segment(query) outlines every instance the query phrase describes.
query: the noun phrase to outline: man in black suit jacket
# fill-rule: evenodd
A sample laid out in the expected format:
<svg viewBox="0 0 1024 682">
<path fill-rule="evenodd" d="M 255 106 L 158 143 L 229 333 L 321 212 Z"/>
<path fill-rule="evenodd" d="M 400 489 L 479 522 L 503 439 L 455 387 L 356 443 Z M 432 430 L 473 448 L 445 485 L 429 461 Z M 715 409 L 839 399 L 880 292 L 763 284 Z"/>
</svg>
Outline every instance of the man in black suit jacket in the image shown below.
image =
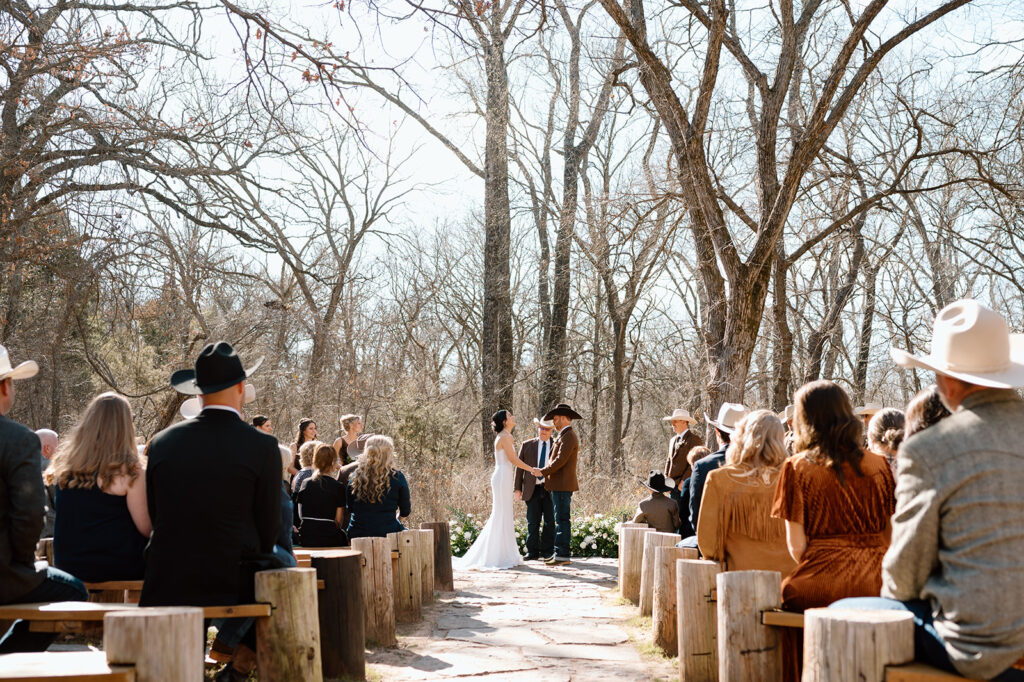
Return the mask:
<svg viewBox="0 0 1024 682">
<path fill-rule="evenodd" d="M 244 381 L 255 368 L 246 371 L 229 343 L 209 344 L 197 358 L 195 371 L 183 370 L 172 375 L 172 385 L 181 392 L 202 395 L 203 409 L 196 418 L 179 423 L 155 435 L 149 447 L 146 477 L 149 512 L 154 528 L 147 551 L 147 565 L 140 606 L 167 605 L 232 605 L 253 600 L 253 569 L 260 563 L 273 568 L 272 550 L 281 522 L 281 456 L 276 440 L 241 420 L 241 408 L 244 396 Z M 223 669 L 218 679 L 243 679 L 252 663 L 253 633 L 249 632 L 232 663 Z"/>
<path fill-rule="evenodd" d="M 546 559 L 554 555 L 554 514 L 551 496 L 544 486 L 533 474 L 517 467 L 515 475 L 514 490 L 517 498 L 523 500 L 527 506 L 527 533 L 526 542 L 527 554 L 524 560 Z M 553 423 L 535 419 L 538 430 L 538 437 L 524 441 L 519 452 L 519 459 L 532 467 L 543 468 L 550 458 L 553 445 L 551 438 Z"/>
</svg>

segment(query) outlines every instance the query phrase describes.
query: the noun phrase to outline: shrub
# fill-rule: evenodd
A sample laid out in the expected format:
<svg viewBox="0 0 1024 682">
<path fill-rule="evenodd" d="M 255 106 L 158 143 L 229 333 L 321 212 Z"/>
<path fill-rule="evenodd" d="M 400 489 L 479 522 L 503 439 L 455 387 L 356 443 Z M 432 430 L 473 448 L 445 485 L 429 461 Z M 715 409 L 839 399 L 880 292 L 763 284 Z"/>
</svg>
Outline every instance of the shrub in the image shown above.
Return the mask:
<svg viewBox="0 0 1024 682">
<path fill-rule="evenodd" d="M 621 514 L 596 514 L 592 516 L 572 519 L 571 554 L 576 557 L 597 557 L 616 558 L 618 554 L 618 531 Z M 479 535 L 482 525 L 472 514 L 466 514 L 459 510 L 451 510 L 453 518 L 449 522 L 453 556 L 462 557 Z M 515 526 L 516 541 L 522 554 L 526 555 L 526 521 L 520 521 Z"/>
</svg>

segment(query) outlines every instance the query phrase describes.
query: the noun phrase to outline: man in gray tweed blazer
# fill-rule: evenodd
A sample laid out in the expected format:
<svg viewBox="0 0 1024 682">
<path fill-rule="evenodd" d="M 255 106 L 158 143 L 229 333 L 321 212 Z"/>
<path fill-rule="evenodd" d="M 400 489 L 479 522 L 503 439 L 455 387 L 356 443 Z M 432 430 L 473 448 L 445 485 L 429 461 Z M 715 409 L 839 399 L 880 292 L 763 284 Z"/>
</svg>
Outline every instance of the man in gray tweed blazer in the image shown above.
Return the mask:
<svg viewBox="0 0 1024 682">
<path fill-rule="evenodd" d="M 972 300 L 961 300 L 944 308 L 935 319 L 930 355 L 919 358 L 893 348 L 892 357 L 899 366 L 935 371 L 940 396 L 953 415 L 904 441 L 897 458 L 896 504 L 891 545 L 884 559 L 882 598 L 847 599 L 832 605 L 837 608 L 881 608 L 911 610 L 915 619 L 915 657 L 929 664 L 971 678 L 1024 681 L 1024 670 L 1017 665 L 1024 652 L 1024 403 L 1013 389 L 1024 386 L 1024 335 L 1010 335 L 1005 321 L 995 312 Z"/>
</svg>

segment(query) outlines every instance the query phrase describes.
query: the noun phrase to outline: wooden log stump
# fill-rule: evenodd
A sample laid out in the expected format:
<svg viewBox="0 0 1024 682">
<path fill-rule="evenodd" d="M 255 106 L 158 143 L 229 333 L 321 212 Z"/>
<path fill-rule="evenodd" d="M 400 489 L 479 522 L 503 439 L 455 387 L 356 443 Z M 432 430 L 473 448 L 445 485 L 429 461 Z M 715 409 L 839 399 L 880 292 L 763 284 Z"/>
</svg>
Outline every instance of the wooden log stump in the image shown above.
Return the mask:
<svg viewBox="0 0 1024 682">
<path fill-rule="evenodd" d="M 634 604 L 638 604 L 640 598 L 644 537 L 647 533 L 654 532 L 654 528 L 646 527 L 625 527 L 620 529 L 620 561 L 621 571 L 619 587 L 621 596 Z"/>
<path fill-rule="evenodd" d="M 642 616 L 652 616 L 653 608 L 654 582 L 655 551 L 656 547 L 672 547 L 682 539 L 677 533 L 648 532 L 644 537 L 641 571 L 641 585 L 639 599 L 640 612 Z"/>
<path fill-rule="evenodd" d="M 388 647 L 397 645 L 391 557 L 391 544 L 388 538 L 367 537 L 352 539 L 352 548 L 363 553 L 362 568 L 365 630 L 366 642 Z"/>
<path fill-rule="evenodd" d="M 398 551 L 397 563 L 393 565 L 393 592 L 396 622 L 404 623 L 417 622 L 421 619 L 422 585 L 418 553 L 416 549 L 416 533 L 407 531 L 388 534 L 392 549 Z"/>
<path fill-rule="evenodd" d="M 434 602 L 434 531 L 430 529 L 409 530 L 416 535 L 416 546 L 421 572 L 421 592 L 422 604 L 429 604 Z"/>
<path fill-rule="evenodd" d="M 321 649 L 321 667 L 324 680 L 351 679 L 365 679 L 365 630 L 363 572 L 363 554 L 355 549 L 332 549 L 310 553 L 310 560 L 317 578 L 324 581 L 324 588 L 318 592 L 318 608 Z"/>
<path fill-rule="evenodd" d="M 885 666 L 903 664 L 912 661 L 914 656 L 914 627 L 912 614 L 906 611 L 826 609 L 809 609 L 805 614 L 803 671 L 802 682 L 830 682 L 834 680 L 857 680 L 861 682 L 883 682 L 886 678 Z"/>
<path fill-rule="evenodd" d="M 52 538 L 41 538 L 37 543 L 35 554 L 37 559 L 46 561 L 49 565 L 53 566 L 53 539 Z"/>
<path fill-rule="evenodd" d="M 130 665 L 134 667 L 136 682 L 192 682 L 203 679 L 205 642 L 202 609 L 197 607 L 151 607 L 112 612 L 104 615 L 103 648 L 109 665 Z"/>
<path fill-rule="evenodd" d="M 623 530 L 626 528 L 641 528 L 648 527 L 647 524 L 628 522 L 621 522 L 618 527 L 618 542 L 617 549 L 618 571 L 618 583 L 621 595 L 621 586 L 623 583 L 624 568 L 623 551 Z"/>
<path fill-rule="evenodd" d="M 448 522 L 425 522 L 420 524 L 420 529 L 429 529 L 434 531 L 434 589 L 445 592 L 454 592 L 450 530 Z"/>
<path fill-rule="evenodd" d="M 677 624 L 677 617 L 676 561 L 682 559 L 698 559 L 699 555 L 697 548 L 680 548 L 672 546 L 655 548 L 652 624 L 654 642 L 668 657 L 675 657 L 678 651 Z"/>
<path fill-rule="evenodd" d="M 724 568 L 719 562 L 703 560 L 676 560 L 677 623 L 678 650 L 680 679 L 689 682 L 713 682 L 718 680 L 717 626 L 716 577 Z"/>
<path fill-rule="evenodd" d="M 255 577 L 255 597 L 258 602 L 270 603 L 273 609 L 271 617 L 257 619 L 256 626 L 258 676 L 260 680 L 302 680 L 310 682 L 322 682 L 320 629 L 317 609 L 311 607 L 318 602 L 315 570 L 311 568 L 289 568 L 256 572 Z"/>
<path fill-rule="evenodd" d="M 719 681 L 724 682 L 744 682 L 753 678 L 765 682 L 781 682 L 783 667 L 781 635 L 778 629 L 763 625 L 761 621 L 761 611 L 781 608 L 781 574 L 776 571 L 729 571 L 717 575 L 719 671 Z"/>
</svg>

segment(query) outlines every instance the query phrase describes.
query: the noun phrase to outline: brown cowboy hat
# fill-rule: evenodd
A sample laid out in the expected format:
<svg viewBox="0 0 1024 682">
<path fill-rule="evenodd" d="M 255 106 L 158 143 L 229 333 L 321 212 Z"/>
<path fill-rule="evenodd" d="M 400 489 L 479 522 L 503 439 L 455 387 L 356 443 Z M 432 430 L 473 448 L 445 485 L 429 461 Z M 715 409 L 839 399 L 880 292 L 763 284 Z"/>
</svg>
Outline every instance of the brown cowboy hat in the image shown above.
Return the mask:
<svg viewBox="0 0 1024 682">
<path fill-rule="evenodd" d="M 550 421 L 555 416 L 561 415 L 573 420 L 578 419 L 584 419 L 581 415 L 574 410 L 566 403 L 560 403 L 554 408 L 546 413 L 543 417 L 543 421 Z"/>
</svg>

